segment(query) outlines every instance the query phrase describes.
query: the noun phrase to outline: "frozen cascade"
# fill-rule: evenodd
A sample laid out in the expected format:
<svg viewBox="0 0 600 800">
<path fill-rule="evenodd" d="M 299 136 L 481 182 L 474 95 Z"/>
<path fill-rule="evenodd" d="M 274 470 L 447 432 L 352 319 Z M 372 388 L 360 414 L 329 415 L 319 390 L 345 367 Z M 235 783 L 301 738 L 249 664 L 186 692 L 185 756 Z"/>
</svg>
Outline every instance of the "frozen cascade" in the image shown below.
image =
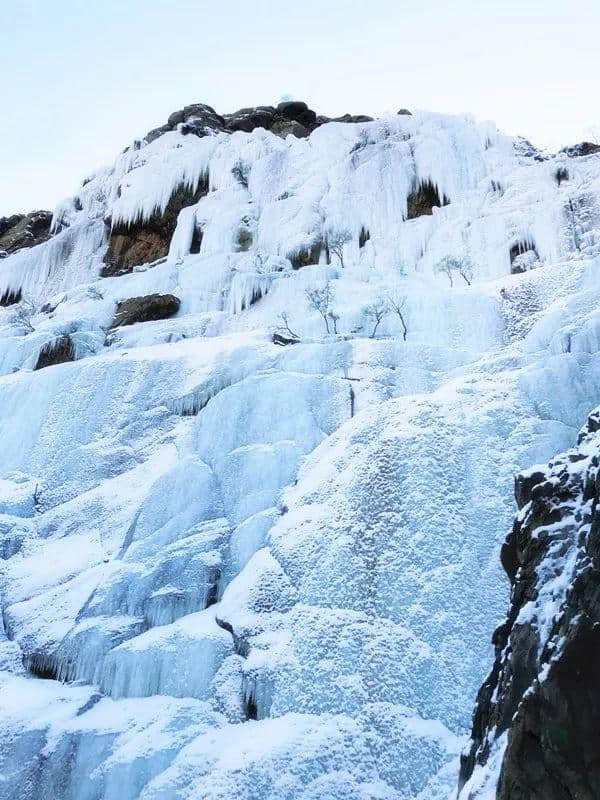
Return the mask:
<svg viewBox="0 0 600 800">
<path fill-rule="evenodd" d="M 508 593 L 497 552 L 513 517 L 513 474 L 566 448 L 600 395 L 600 156 L 535 158 L 489 123 L 477 124 L 469 118 L 420 113 L 361 124 L 328 123 L 304 139 L 280 138 L 264 130 L 197 136 L 172 131 L 121 154 L 113 166 L 97 172 L 55 211 L 53 238 L 0 261 L 0 293 L 21 291 L 23 302 L 0 308 L 0 529 L 2 624 L 0 628 L 0 799 L 65 800 L 234 800 L 447 800 L 455 796 L 458 754 L 467 737 L 473 700 L 491 659 L 490 634 L 504 613 Z M 203 186 L 200 198 L 180 211 L 166 255 L 115 277 L 99 277 L 110 238 L 164 213 L 175 191 Z M 169 293 L 182 301 L 175 316 L 113 328 L 117 302 Z M 35 369 L 41 349 L 68 335 L 75 360 Z M 423 187 L 449 202 L 412 219 L 411 197 Z M 470 271 L 449 276 L 437 267 L 447 255 Z M 308 297 L 316 290 L 329 296 L 325 317 Z M 288 347 L 273 343 L 275 330 L 288 337 Z M 568 179 L 556 182 L 556 171 L 568 163 Z M 375 307 L 386 309 L 373 336 Z"/>
</svg>

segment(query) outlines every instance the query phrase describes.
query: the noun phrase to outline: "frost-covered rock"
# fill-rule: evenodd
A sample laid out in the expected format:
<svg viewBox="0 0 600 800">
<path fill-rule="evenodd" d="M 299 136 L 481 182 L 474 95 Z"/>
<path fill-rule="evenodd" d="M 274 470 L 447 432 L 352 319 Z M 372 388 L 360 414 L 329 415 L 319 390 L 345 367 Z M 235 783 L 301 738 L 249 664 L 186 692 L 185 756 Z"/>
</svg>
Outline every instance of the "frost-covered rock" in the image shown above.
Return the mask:
<svg viewBox="0 0 600 800">
<path fill-rule="evenodd" d="M 462 797 L 469 800 L 491 797 L 490 792 L 498 785 L 493 796 L 501 800 L 552 800 L 567 797 L 594 799 L 600 792 L 598 717 L 600 713 L 597 679 L 600 662 L 600 528 L 598 519 L 600 446 L 600 411 L 593 412 L 580 434 L 577 447 L 553 459 L 547 466 L 537 466 L 517 476 L 515 492 L 519 510 L 513 529 L 502 548 L 502 563 L 512 583 L 511 602 L 507 618 L 494 634 L 496 661 L 478 696 L 470 748 L 463 756 L 461 774 Z"/>
</svg>

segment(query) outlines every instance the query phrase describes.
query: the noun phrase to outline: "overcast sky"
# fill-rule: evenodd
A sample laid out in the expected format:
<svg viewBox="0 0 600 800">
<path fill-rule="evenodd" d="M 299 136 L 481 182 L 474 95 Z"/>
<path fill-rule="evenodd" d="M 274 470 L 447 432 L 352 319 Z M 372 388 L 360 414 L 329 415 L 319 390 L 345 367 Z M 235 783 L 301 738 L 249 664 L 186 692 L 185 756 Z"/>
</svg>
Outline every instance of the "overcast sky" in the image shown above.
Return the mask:
<svg viewBox="0 0 600 800">
<path fill-rule="evenodd" d="M 2 113 L 0 120 L 0 215 L 54 206 L 62 197 L 74 193 L 85 174 L 109 162 L 134 138 L 163 123 L 171 111 L 193 102 L 207 102 L 223 113 L 254 104 L 276 104 L 284 94 L 304 100 L 319 113 L 337 115 L 346 112 L 379 115 L 403 108 L 473 113 L 477 119 L 493 119 L 505 132 L 527 136 L 537 144 L 553 148 L 588 137 L 590 127 L 600 123 L 598 77 L 600 70 L 600 2 L 596 0 L 400 0 L 276 0 L 97 0 L 5 0 L 0 27 L 0 62 Z"/>
</svg>

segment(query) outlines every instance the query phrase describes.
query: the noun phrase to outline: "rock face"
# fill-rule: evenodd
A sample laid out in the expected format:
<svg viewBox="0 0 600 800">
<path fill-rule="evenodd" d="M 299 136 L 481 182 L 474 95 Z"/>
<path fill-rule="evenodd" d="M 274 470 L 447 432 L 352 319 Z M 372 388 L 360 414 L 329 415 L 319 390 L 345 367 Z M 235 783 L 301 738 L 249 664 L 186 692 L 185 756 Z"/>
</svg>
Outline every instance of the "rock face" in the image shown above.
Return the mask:
<svg viewBox="0 0 600 800">
<path fill-rule="evenodd" d="M 562 152 L 571 157 L 580 157 L 600 153 L 600 144 L 588 142 L 582 142 L 571 146 L 563 148 Z"/>
<path fill-rule="evenodd" d="M 113 327 L 118 327 L 130 325 L 140 322 L 159 320 L 171 317 L 179 310 L 180 300 L 172 294 L 153 294 L 145 296 L 131 298 L 118 303 Z"/>
<path fill-rule="evenodd" d="M 440 199 L 437 188 L 429 181 L 418 186 L 407 198 L 407 219 L 414 219 L 420 216 L 433 214 L 433 207 L 440 207 L 449 203 L 447 198 Z"/>
<path fill-rule="evenodd" d="M 68 335 L 59 338 L 59 339 L 43 347 L 39 354 L 36 364 L 35 370 L 39 370 L 46 367 L 75 360 L 75 350 L 71 339 Z"/>
<path fill-rule="evenodd" d="M 52 212 L 43 211 L 33 211 L 26 215 L 19 214 L 0 218 L 0 251 L 4 251 L 9 254 L 26 247 L 31 247 L 46 241 L 50 238 L 50 229 L 52 218 Z"/>
<path fill-rule="evenodd" d="M 180 187 L 173 194 L 163 214 L 157 212 L 147 220 L 130 225 L 119 224 L 113 227 L 110 233 L 109 244 L 104 259 L 105 265 L 102 271 L 102 277 L 112 277 L 131 272 L 135 266 L 151 262 L 164 257 L 168 254 L 170 242 L 176 226 L 179 213 L 185 207 L 197 202 L 208 190 L 208 180 L 201 180 L 195 191 L 185 186 Z"/>
<path fill-rule="evenodd" d="M 513 586 L 507 619 L 494 633 L 496 657 L 492 671 L 479 692 L 474 716 L 471 749 L 462 759 L 460 782 L 464 800 L 478 797 L 477 779 L 505 731 L 508 738 L 497 783 L 496 800 L 594 800 L 600 797 L 600 693 L 597 688 L 600 663 L 600 410 L 596 409 L 581 432 L 577 448 L 555 458 L 546 468 L 536 468 L 517 477 L 515 493 L 520 512 L 502 549 L 501 560 Z"/>
</svg>

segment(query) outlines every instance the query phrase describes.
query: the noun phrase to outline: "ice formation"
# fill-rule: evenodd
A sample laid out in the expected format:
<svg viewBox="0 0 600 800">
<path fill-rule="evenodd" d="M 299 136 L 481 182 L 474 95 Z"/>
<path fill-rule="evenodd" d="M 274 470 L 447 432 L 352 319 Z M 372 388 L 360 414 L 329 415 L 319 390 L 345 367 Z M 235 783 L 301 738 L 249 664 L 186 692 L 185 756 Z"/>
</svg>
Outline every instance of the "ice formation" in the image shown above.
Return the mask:
<svg viewBox="0 0 600 800">
<path fill-rule="evenodd" d="M 546 158 L 470 118 L 423 113 L 360 124 L 325 123 L 304 140 L 260 130 L 194 137 L 175 130 L 123 153 L 112 168 L 99 171 L 55 211 L 53 238 L 0 261 L 0 294 L 21 290 L 23 302 L 0 308 L 0 513 L 3 627 L 0 633 L 0 797 L 33 800 L 201 800 L 446 800 L 456 792 L 458 754 L 467 736 L 476 691 L 491 661 L 490 634 L 503 615 L 508 595 L 497 552 L 513 517 L 512 475 L 566 448 L 600 395 L 600 156 Z M 111 226 L 136 225 L 165 210 L 175 190 L 207 181 L 208 193 L 180 212 L 167 257 L 117 277 L 99 277 Z M 167 291 L 182 300 L 177 316 L 112 329 L 118 301 Z M 67 335 L 73 343 L 75 360 L 35 370 L 41 350 Z M 408 220 L 409 197 L 427 185 L 448 203 Z M 473 265 L 471 283 L 435 269 L 445 256 Z M 331 299 L 325 319 L 308 295 L 327 286 Z M 384 304 L 386 312 L 372 338 L 372 308 Z M 273 343 L 274 330 L 289 337 L 289 347 Z"/>
</svg>

